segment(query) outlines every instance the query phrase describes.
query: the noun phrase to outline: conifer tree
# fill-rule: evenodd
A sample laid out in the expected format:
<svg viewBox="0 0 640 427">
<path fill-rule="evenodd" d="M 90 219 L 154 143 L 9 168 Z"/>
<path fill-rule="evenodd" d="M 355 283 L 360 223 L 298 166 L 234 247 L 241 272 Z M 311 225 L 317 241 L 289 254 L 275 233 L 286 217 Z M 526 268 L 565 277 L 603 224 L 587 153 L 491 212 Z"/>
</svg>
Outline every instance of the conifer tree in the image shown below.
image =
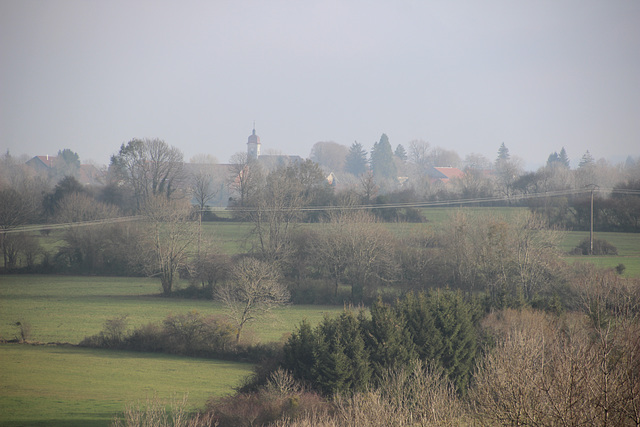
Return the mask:
<svg viewBox="0 0 640 427">
<path fill-rule="evenodd" d="M 415 345 L 419 358 L 424 361 L 430 361 L 439 360 L 442 354 L 443 348 L 443 338 L 441 332 L 436 326 L 432 301 L 425 293 L 414 294 L 409 292 L 398 304 L 397 309 L 406 320 L 407 328 Z"/>
<path fill-rule="evenodd" d="M 566 152 L 565 147 L 562 147 L 562 148 L 558 156 L 558 160 L 562 166 L 563 165 L 566 169 L 570 167 L 570 161 Z"/>
<path fill-rule="evenodd" d="M 593 157 L 590 153 L 588 149 L 582 157 L 580 162 L 579 163 L 578 167 L 581 168 L 593 166 L 595 163 L 595 161 Z"/>
<path fill-rule="evenodd" d="M 356 317 L 348 311 L 336 318 L 325 318 L 313 331 L 305 321 L 284 346 L 284 367 L 293 373 L 294 377 L 307 382 L 326 395 L 364 391 L 372 381 L 379 381 L 390 368 L 401 368 L 418 358 L 424 361 L 440 365 L 460 393 L 466 392 L 475 364 L 475 359 L 478 352 L 478 337 L 476 326 L 480 317 L 480 312 L 476 305 L 465 301 L 461 293 L 449 291 L 440 291 L 427 294 L 409 294 L 393 307 L 378 300 L 371 306 L 369 318 L 362 310 Z"/>
<path fill-rule="evenodd" d="M 555 152 L 549 155 L 547 162 L 547 166 L 553 166 L 558 165 L 564 168 L 568 169 L 570 166 L 570 161 L 564 147 L 563 146 L 560 152 L 561 153 Z"/>
<path fill-rule="evenodd" d="M 474 308 L 463 300 L 461 293 L 449 291 L 432 294 L 435 321 L 442 337 L 442 353 L 439 361 L 460 394 L 464 392 L 468 386 L 475 364 L 475 358 L 477 354 L 477 344 L 478 340 L 476 328 L 473 321 Z"/>
<path fill-rule="evenodd" d="M 350 312 L 344 312 L 338 319 L 338 326 L 343 343 L 344 354 L 350 359 L 348 381 L 348 389 L 355 392 L 364 391 L 369 384 L 371 376 L 371 369 L 369 363 L 369 355 L 365 347 L 365 343 L 361 332 L 360 325 L 361 317 L 357 318 Z"/>
<path fill-rule="evenodd" d="M 367 163 L 367 156 L 366 152 L 360 143 L 356 141 L 351 146 L 347 155 L 345 159 L 345 171 L 354 175 L 359 176 L 367 171 L 368 168 Z"/>
<path fill-rule="evenodd" d="M 291 373 L 294 377 L 305 382 L 310 382 L 314 379 L 313 370 L 315 365 L 316 341 L 316 337 L 309 323 L 303 320 L 297 331 L 293 332 L 284 347 L 284 362 L 285 366 Z"/>
<path fill-rule="evenodd" d="M 511 157 L 510 156 L 509 150 L 503 142 L 499 148 L 498 152 L 498 156 L 496 161 L 498 162 L 502 160 L 507 160 Z"/>
<path fill-rule="evenodd" d="M 400 144 L 398 144 L 394 153 L 394 155 L 403 161 L 406 161 L 408 157 L 405 148 Z"/>
<path fill-rule="evenodd" d="M 412 340 L 403 317 L 398 314 L 394 309 L 379 299 L 371 306 L 371 320 L 363 324 L 363 330 L 373 372 L 375 378 L 379 379 L 385 371 L 391 368 L 405 366 L 418 357 Z"/>
<path fill-rule="evenodd" d="M 555 152 L 550 154 L 547 160 L 547 166 L 549 167 L 559 162 L 559 156 L 557 152 Z"/>
<path fill-rule="evenodd" d="M 382 134 L 379 142 L 375 143 L 371 152 L 371 167 L 375 176 L 378 178 L 391 179 L 397 179 L 397 171 L 396 166 L 393 160 L 393 152 L 388 138 L 386 134 Z"/>
<path fill-rule="evenodd" d="M 322 393 L 329 396 L 338 393 L 344 393 L 349 390 L 350 381 L 350 361 L 345 353 L 343 341 L 338 327 L 338 322 L 329 318 L 325 318 L 317 328 L 315 333 L 318 337 L 315 354 L 315 362 L 313 370 L 313 383 L 319 387 Z"/>
</svg>

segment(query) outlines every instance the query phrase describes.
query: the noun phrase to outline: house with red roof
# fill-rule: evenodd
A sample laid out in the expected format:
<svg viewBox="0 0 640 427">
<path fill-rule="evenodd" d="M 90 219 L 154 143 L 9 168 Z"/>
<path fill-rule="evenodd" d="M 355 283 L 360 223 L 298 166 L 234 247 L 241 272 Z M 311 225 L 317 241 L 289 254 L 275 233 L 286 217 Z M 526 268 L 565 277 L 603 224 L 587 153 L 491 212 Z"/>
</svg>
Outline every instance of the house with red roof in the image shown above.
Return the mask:
<svg viewBox="0 0 640 427">
<path fill-rule="evenodd" d="M 461 178 L 464 176 L 464 172 L 457 168 L 453 167 L 433 167 L 427 170 L 427 175 L 434 181 L 440 182 L 444 184 L 448 183 L 451 179 L 456 178 Z"/>
</svg>

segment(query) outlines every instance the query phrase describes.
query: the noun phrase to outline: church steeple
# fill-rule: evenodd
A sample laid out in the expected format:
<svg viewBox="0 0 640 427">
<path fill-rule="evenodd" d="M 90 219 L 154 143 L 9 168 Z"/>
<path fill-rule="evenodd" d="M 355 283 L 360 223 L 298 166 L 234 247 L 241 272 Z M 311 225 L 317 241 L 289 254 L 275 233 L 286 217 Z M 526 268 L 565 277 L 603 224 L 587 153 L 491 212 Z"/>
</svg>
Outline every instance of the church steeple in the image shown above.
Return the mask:
<svg viewBox="0 0 640 427">
<path fill-rule="evenodd" d="M 260 155 L 260 147 L 261 145 L 259 136 L 256 135 L 255 126 L 255 121 L 254 124 L 252 134 L 248 137 L 247 148 L 248 160 L 256 160 Z"/>
</svg>

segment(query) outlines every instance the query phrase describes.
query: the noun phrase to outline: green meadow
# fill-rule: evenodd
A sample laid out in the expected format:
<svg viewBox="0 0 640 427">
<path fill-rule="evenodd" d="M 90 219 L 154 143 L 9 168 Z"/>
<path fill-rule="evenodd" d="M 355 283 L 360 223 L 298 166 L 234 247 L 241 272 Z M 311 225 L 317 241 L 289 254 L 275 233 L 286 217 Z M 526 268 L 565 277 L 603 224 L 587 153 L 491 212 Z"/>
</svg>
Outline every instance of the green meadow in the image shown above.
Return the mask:
<svg viewBox="0 0 640 427">
<path fill-rule="evenodd" d="M 168 402 L 175 398 L 182 399 L 186 394 L 191 411 L 203 406 L 209 397 L 230 394 L 232 390 L 252 369 L 249 364 L 117 351 L 93 350 L 68 346 L 44 346 L 0 344 L 0 358 L 2 365 L 0 372 L 0 426 L 105 426 L 129 404 L 155 398 Z"/>
<path fill-rule="evenodd" d="M 129 327 L 161 322 L 168 314 L 179 314 L 196 311 L 205 315 L 223 315 L 225 310 L 219 303 L 205 300 L 166 298 L 159 296 L 160 288 L 159 280 L 144 278 L 77 276 L 34 275 L 0 275 L 0 338 L 7 340 L 15 338 L 17 333 L 16 322 L 27 322 L 31 327 L 31 339 L 40 342 L 64 342 L 76 344 L 87 336 L 96 334 L 102 330 L 105 320 L 126 314 Z M 343 307 L 327 306 L 310 306 L 297 305 L 280 308 L 274 311 L 273 315 L 249 326 L 248 333 L 255 341 L 270 342 L 280 340 L 304 319 L 316 324 L 325 315 L 341 311 Z"/>
<path fill-rule="evenodd" d="M 208 397 L 229 394 L 250 371 L 251 365 L 155 354 L 87 349 L 70 346 L 2 344 L 0 350 L 0 426 L 60 425 L 107 426 L 115 414 L 124 410 L 126 404 L 156 395 L 163 399 L 188 393 L 191 407 L 202 407 Z M 58 342 L 76 344 L 86 336 L 98 333 L 107 319 L 125 314 L 131 327 L 153 322 L 160 322 L 169 314 L 179 314 L 195 310 L 204 314 L 223 314 L 223 307 L 210 301 L 165 298 L 157 296 L 160 290 L 158 281 L 142 278 L 116 278 L 68 276 L 0 275 L 0 339 L 11 340 L 19 334 L 15 322 L 26 322 L 31 327 L 31 340 L 43 343 Z M 304 319 L 317 324 L 324 316 L 342 311 L 342 307 L 308 306 L 289 306 L 276 311 L 273 316 L 249 326 L 247 336 L 257 342 L 279 341 Z"/>
<path fill-rule="evenodd" d="M 623 276 L 628 277 L 640 277 L 640 233 L 594 232 L 594 239 L 603 239 L 615 246 L 618 251 L 618 255 L 598 256 L 574 256 L 568 255 L 564 256 L 565 260 L 571 263 L 580 262 L 592 263 L 599 267 L 608 268 L 614 268 L 620 264 L 625 265 Z M 565 237 L 560 247 L 562 251 L 569 252 L 578 245 L 581 240 L 589 238 L 589 231 L 582 231 L 580 232 L 567 232 Z"/>
</svg>

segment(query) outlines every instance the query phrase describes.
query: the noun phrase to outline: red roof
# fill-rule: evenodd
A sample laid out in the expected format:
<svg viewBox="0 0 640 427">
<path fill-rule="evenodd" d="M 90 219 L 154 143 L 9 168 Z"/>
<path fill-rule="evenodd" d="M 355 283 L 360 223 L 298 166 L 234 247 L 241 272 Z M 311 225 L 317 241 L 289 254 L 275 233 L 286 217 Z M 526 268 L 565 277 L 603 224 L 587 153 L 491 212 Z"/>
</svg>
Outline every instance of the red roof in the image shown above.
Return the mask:
<svg viewBox="0 0 640 427">
<path fill-rule="evenodd" d="M 435 167 L 433 168 L 446 177 L 439 179 L 443 182 L 448 182 L 450 179 L 455 178 L 460 178 L 464 176 L 464 172 L 457 168 L 451 167 Z"/>
</svg>

